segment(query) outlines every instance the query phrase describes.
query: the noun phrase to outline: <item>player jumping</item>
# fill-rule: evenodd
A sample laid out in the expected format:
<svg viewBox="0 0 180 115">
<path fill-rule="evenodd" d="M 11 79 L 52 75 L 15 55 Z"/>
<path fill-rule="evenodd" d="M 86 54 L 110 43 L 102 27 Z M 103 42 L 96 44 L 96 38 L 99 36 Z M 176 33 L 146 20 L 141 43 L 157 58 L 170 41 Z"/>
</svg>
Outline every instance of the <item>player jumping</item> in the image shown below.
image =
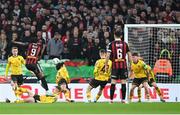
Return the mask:
<svg viewBox="0 0 180 115">
<path fill-rule="evenodd" d="M 27 53 L 26 62 L 26 68 L 34 73 L 38 79 L 39 80 L 41 80 L 41 86 L 46 90 L 46 94 L 49 95 L 51 95 L 51 91 L 50 93 L 47 83 L 47 82 L 44 75 L 42 70 L 39 64 L 38 65 L 38 60 L 42 57 L 43 51 L 42 49 L 45 49 L 41 47 L 44 47 L 45 42 L 43 42 L 43 39 L 38 39 L 36 40 L 32 40 L 30 44 L 29 42 Z"/>
</svg>

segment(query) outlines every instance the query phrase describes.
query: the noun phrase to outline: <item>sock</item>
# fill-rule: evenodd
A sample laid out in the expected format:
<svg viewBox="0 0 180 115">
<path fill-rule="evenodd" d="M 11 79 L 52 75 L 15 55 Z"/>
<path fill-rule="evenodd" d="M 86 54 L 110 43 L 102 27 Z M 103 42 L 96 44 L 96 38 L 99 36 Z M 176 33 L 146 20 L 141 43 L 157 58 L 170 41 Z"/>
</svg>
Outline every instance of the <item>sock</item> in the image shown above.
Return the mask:
<svg viewBox="0 0 180 115">
<path fill-rule="evenodd" d="M 89 90 L 87 90 L 86 95 L 87 95 L 87 99 L 90 100 L 91 100 L 91 91 Z"/>
<path fill-rule="evenodd" d="M 135 90 L 131 89 L 130 91 L 130 95 L 129 99 L 132 100 L 133 95 L 133 91 Z"/>
<path fill-rule="evenodd" d="M 23 100 L 17 100 L 13 103 L 25 103 L 25 101 Z"/>
<path fill-rule="evenodd" d="M 64 94 L 67 101 L 68 101 L 72 100 L 70 98 L 70 92 L 71 91 L 67 90 L 63 92 L 65 93 Z"/>
<path fill-rule="evenodd" d="M 21 94 L 23 93 L 20 89 L 20 87 L 16 87 L 14 90 L 15 96 L 16 96 L 16 100 L 20 100 Z"/>
<path fill-rule="evenodd" d="M 145 89 L 145 93 L 148 100 L 150 98 L 148 90 Z"/>
<path fill-rule="evenodd" d="M 122 84 L 121 86 L 122 86 L 121 90 L 122 94 L 122 99 L 125 100 L 126 96 L 126 84 Z"/>
<path fill-rule="evenodd" d="M 110 99 L 113 100 L 113 98 L 115 90 L 115 84 L 111 84 L 110 91 Z"/>
<path fill-rule="evenodd" d="M 44 78 L 46 77 L 43 77 L 39 80 L 41 80 L 42 87 L 47 91 L 49 90 L 46 79 Z"/>
<path fill-rule="evenodd" d="M 97 94 L 96 97 L 96 101 L 100 98 L 101 94 Z"/>
<path fill-rule="evenodd" d="M 140 101 L 141 97 L 141 88 L 138 88 L 137 93 L 138 91 L 138 98 Z"/>
<path fill-rule="evenodd" d="M 162 98 L 162 95 L 160 89 L 157 87 L 155 87 L 156 91 L 160 98 Z"/>
</svg>

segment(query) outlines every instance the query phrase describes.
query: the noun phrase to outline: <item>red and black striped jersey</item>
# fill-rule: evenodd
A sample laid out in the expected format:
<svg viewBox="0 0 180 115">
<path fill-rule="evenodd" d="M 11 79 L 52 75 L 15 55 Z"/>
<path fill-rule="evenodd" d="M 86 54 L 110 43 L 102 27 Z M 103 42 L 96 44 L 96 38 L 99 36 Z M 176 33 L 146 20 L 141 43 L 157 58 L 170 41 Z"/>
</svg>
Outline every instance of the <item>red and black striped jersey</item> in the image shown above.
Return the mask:
<svg viewBox="0 0 180 115">
<path fill-rule="evenodd" d="M 28 46 L 27 55 L 26 60 L 26 64 L 36 64 L 38 60 L 39 56 L 41 52 L 42 44 L 38 43 L 30 43 Z"/>
<path fill-rule="evenodd" d="M 126 42 L 119 40 L 115 40 L 108 44 L 107 49 L 108 52 L 111 52 L 110 59 L 111 59 L 113 63 L 112 64 L 112 69 L 125 69 L 127 68 L 126 59 L 126 54 L 130 51 L 128 46 Z"/>
</svg>

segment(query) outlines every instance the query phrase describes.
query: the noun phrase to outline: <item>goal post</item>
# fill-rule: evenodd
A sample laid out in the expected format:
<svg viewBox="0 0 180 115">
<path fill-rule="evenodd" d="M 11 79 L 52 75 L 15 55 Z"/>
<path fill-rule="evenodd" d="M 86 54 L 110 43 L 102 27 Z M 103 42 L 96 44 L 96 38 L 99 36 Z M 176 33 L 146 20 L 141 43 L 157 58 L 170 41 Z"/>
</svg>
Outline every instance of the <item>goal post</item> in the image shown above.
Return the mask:
<svg viewBox="0 0 180 115">
<path fill-rule="evenodd" d="M 131 51 L 131 52 L 135 52 L 139 53 L 146 63 L 150 65 L 153 69 L 158 83 L 180 83 L 180 66 L 179 68 L 180 62 L 180 24 L 125 24 L 124 31 L 124 39 L 128 44 Z"/>
</svg>

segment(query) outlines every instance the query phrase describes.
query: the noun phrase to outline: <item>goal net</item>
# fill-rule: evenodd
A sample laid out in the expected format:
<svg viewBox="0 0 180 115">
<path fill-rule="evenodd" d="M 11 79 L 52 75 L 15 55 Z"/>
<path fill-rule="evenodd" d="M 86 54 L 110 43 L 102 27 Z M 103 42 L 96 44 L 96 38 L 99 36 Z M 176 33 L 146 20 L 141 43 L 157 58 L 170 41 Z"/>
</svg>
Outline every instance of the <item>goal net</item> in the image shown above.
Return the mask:
<svg viewBox="0 0 180 115">
<path fill-rule="evenodd" d="M 160 83 L 180 83 L 180 32 L 180 24 L 130 24 L 126 24 L 124 29 L 124 33 L 125 41 L 128 42 L 131 52 L 137 52 L 139 53 L 142 58 L 143 56 L 144 61 L 152 67 L 156 77 L 156 81 Z"/>
</svg>

